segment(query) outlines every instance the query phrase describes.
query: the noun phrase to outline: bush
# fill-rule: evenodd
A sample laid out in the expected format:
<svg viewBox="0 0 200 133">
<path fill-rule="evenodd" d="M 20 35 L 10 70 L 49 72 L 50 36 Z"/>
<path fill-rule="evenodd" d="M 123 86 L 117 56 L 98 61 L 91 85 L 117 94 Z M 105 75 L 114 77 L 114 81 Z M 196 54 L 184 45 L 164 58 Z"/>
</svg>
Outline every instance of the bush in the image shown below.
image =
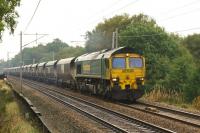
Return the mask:
<svg viewBox="0 0 200 133">
<path fill-rule="evenodd" d="M 199 96 L 197 97 L 193 100 L 192 106 L 193 105 L 196 109 L 200 110 L 200 96 Z"/>
<path fill-rule="evenodd" d="M 200 84 L 199 86 L 200 82 L 200 74 L 199 76 L 200 72 L 200 68 L 198 68 L 194 73 L 193 79 L 192 77 L 190 84 L 186 87 L 188 88 L 185 88 L 184 93 L 187 101 L 191 102 L 191 101 L 200 96 Z"/>
<path fill-rule="evenodd" d="M 179 92 L 182 92 L 188 89 L 192 81 L 195 69 L 195 64 L 192 57 L 188 51 L 183 46 L 179 46 L 179 54 L 177 54 L 177 57 L 173 59 L 170 63 L 169 68 L 170 70 L 166 77 L 165 87 L 166 86 L 168 88 L 173 88 L 171 89 L 175 90 Z"/>
</svg>

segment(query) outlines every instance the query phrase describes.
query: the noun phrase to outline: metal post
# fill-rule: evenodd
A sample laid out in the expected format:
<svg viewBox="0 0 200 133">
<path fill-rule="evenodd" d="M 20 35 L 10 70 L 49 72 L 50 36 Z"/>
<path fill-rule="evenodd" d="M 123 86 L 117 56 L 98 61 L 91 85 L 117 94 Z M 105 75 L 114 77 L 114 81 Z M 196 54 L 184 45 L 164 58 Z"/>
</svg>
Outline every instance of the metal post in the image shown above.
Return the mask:
<svg viewBox="0 0 200 133">
<path fill-rule="evenodd" d="M 10 64 L 9 53 L 8 54 L 8 68 L 10 68 Z"/>
<path fill-rule="evenodd" d="M 37 43 L 38 37 L 37 39 L 38 33 L 36 33 L 36 47 L 37 45 L 38 41 Z"/>
<path fill-rule="evenodd" d="M 115 34 L 116 44 L 115 48 L 118 48 L 118 28 L 116 28 Z"/>
<path fill-rule="evenodd" d="M 114 49 L 115 45 L 115 32 L 113 32 L 112 41 L 112 49 Z"/>
<path fill-rule="evenodd" d="M 7 63 L 8 66 L 6 67 L 10 68 L 10 64 L 9 57 L 9 52 L 7 52 L 7 61 L 8 65 Z M 9 75 L 9 71 L 7 71 L 7 75 Z"/>
<path fill-rule="evenodd" d="M 22 94 L 22 65 L 23 61 L 22 56 L 22 30 L 20 33 L 20 56 L 21 54 L 20 61 L 20 91 Z"/>
</svg>

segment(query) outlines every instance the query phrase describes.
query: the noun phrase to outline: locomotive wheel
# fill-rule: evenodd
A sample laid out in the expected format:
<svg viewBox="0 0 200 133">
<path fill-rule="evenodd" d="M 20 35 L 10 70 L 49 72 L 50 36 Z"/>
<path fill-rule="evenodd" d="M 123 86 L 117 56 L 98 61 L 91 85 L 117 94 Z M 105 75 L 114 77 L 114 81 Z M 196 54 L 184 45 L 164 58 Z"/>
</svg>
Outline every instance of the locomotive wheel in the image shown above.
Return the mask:
<svg viewBox="0 0 200 133">
<path fill-rule="evenodd" d="M 102 94 L 101 93 L 101 85 L 99 83 L 95 85 L 96 91 L 96 95 Z"/>
<path fill-rule="evenodd" d="M 93 90 L 93 95 L 96 95 L 97 93 L 97 85 L 94 85 Z"/>
<path fill-rule="evenodd" d="M 104 94 L 105 99 L 112 99 L 112 94 L 111 93 L 110 88 L 111 87 L 107 86 Z"/>
<path fill-rule="evenodd" d="M 135 103 L 136 101 L 136 100 L 133 95 L 134 94 L 129 94 L 128 97 L 128 101 L 131 103 Z"/>
</svg>

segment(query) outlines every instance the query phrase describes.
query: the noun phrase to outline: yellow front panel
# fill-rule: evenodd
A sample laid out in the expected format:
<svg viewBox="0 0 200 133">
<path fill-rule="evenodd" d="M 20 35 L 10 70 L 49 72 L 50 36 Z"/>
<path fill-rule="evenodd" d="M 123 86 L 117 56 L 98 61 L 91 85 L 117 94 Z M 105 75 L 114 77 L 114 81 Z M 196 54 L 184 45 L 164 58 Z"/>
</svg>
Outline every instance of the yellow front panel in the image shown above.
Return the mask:
<svg viewBox="0 0 200 133">
<path fill-rule="evenodd" d="M 138 89 L 138 86 L 136 82 L 136 79 L 140 78 L 144 78 L 145 74 L 145 70 L 144 59 L 143 62 L 143 67 L 137 68 L 130 68 L 129 65 L 129 58 L 131 57 L 142 58 L 142 59 L 144 58 L 139 55 L 135 54 L 119 54 L 114 56 L 111 58 L 120 57 L 125 58 L 126 62 L 126 67 L 124 68 L 111 68 L 111 86 L 114 87 L 114 84 L 113 79 L 119 79 L 119 82 L 118 83 L 122 90 L 126 89 L 126 86 L 130 86 L 130 89 Z M 110 59 L 111 64 L 110 64 L 112 67 L 112 59 Z M 142 86 L 144 83 L 144 81 L 142 81 Z"/>
</svg>

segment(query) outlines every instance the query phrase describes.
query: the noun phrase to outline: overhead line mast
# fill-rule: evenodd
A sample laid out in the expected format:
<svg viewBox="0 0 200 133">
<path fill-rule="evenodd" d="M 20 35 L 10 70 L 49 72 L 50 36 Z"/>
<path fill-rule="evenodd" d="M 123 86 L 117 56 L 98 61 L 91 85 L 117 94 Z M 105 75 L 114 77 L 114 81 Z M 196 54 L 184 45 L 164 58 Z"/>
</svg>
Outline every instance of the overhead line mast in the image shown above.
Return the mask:
<svg viewBox="0 0 200 133">
<path fill-rule="evenodd" d="M 23 47 L 24 47 L 30 44 L 31 43 L 36 41 L 36 45 L 37 44 L 37 40 L 42 38 L 48 34 L 37 34 L 38 33 L 34 34 L 35 35 L 36 35 L 36 40 L 30 42 L 24 45 L 22 43 L 22 36 L 25 35 L 33 35 L 33 34 L 22 34 L 22 30 L 20 33 L 20 92 L 23 93 L 22 90 L 22 82 L 23 74 L 22 76 L 23 72 L 22 74 L 23 59 L 23 55 L 22 51 Z M 36 11 L 37 11 L 39 6 L 41 2 L 41 0 L 39 0 L 37 5 L 31 18 L 25 28 L 24 32 L 26 32 L 26 31 L 30 25 L 36 13 Z M 37 36 L 39 35 L 43 35 L 43 36 L 39 38 Z"/>
</svg>

